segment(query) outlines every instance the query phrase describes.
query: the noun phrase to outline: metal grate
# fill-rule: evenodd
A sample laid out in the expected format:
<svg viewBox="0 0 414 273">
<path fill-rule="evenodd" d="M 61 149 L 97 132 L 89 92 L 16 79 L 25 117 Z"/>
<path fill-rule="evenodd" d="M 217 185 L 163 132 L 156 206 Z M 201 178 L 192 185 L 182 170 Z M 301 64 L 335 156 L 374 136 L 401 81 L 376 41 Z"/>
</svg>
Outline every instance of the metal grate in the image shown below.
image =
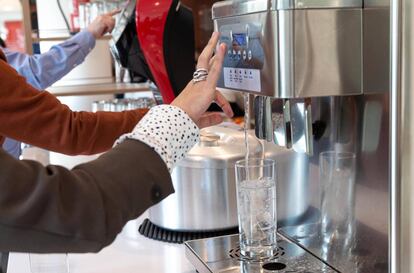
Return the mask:
<svg viewBox="0 0 414 273">
<path fill-rule="evenodd" d="M 242 255 L 240 251 L 240 246 L 237 246 L 229 251 L 229 257 L 233 259 L 236 259 L 240 261 L 256 261 L 251 258 L 243 255 Z M 283 247 L 278 247 L 275 252 L 275 254 L 269 259 L 276 259 L 284 256 L 285 255 L 285 251 Z"/>
</svg>

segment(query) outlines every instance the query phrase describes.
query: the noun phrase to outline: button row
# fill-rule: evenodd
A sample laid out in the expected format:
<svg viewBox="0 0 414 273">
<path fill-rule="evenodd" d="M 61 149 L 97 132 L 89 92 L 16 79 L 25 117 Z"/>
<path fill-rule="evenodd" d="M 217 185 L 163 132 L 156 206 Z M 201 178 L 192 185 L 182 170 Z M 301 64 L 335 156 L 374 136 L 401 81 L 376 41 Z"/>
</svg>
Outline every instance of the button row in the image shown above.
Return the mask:
<svg viewBox="0 0 414 273">
<path fill-rule="evenodd" d="M 239 59 L 243 58 L 243 60 L 247 60 L 245 59 L 251 60 L 252 58 L 252 51 L 250 50 L 246 51 L 246 50 L 241 51 L 240 49 L 239 51 L 233 50 L 228 50 L 228 56 L 231 57 Z"/>
</svg>

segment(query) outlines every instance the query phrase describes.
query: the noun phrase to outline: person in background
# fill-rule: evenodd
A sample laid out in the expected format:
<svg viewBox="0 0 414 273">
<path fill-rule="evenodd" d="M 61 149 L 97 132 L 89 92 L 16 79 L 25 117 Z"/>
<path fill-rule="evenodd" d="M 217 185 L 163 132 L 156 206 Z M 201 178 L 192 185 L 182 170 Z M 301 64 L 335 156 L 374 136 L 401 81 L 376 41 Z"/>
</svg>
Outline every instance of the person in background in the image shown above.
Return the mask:
<svg viewBox="0 0 414 273">
<path fill-rule="evenodd" d="M 38 95 L 48 97 L 40 108 L 49 112 L 47 121 L 41 115 L 42 111 L 38 109 L 34 112 L 27 112 L 26 117 L 32 114 L 39 118 L 34 127 L 39 135 L 45 139 L 30 143 L 42 148 L 71 155 L 86 154 L 94 154 L 106 151 L 110 148 L 117 137 L 124 133 L 129 132 L 147 111 L 142 109 L 120 113 L 73 113 L 65 106 L 60 104 L 49 94 Z M 42 54 L 30 55 L 5 49 L 5 44 L 1 45 L 8 62 L 19 74 L 26 78 L 27 82 L 37 89 L 42 90 L 50 86 L 67 74 L 75 67 L 83 62 L 89 53 L 95 46 L 95 41 L 114 29 L 115 21 L 113 17 L 120 11 L 116 10 L 109 13 L 98 16 L 87 28 L 61 44 L 55 45 L 48 51 Z M 21 153 L 21 142 L 7 137 L 2 147 L 17 159 Z M 28 99 L 24 92 L 20 94 L 13 94 L 19 103 L 29 103 Z M 51 131 L 48 125 L 53 125 L 54 122 L 60 122 L 59 131 Z"/>
<path fill-rule="evenodd" d="M 96 40 L 103 37 L 106 33 L 110 33 L 113 29 L 115 25 L 115 20 L 113 16 L 119 13 L 119 9 L 112 12 L 98 16 L 87 28 L 62 43 L 52 46 L 49 51 L 41 54 L 30 55 L 25 53 L 18 52 L 7 49 L 5 46 L 1 46 L 8 62 L 19 74 L 26 78 L 27 82 L 37 89 L 43 90 L 49 87 L 66 75 L 77 66 L 82 63 L 95 46 Z"/>
<path fill-rule="evenodd" d="M 97 252 L 112 242 L 128 221 L 136 218 L 148 208 L 174 192 L 169 171 L 173 168 L 175 163 L 183 157 L 199 139 L 199 128 L 219 123 L 222 119 L 219 114 L 204 114 L 214 100 L 230 118 L 233 111 L 228 103 L 216 89 L 226 49 L 224 43 L 217 47 L 216 55 L 212 58 L 213 52 L 218 42 L 219 34 L 214 33 L 209 43 L 200 56 L 197 68 L 209 73 L 188 84 L 171 105 L 162 105 L 152 108 L 130 133 L 119 138 L 116 147 L 93 161 L 78 166 L 70 171 L 60 166 L 50 166 L 44 167 L 35 161 L 17 160 L 0 149 L 0 251 L 51 253 L 65 252 Z M 0 94 L 11 94 L 25 90 L 32 96 L 47 92 L 38 92 L 30 86 L 12 69 L 7 65 L 0 49 Z M 4 95 L 0 99 L 0 136 L 10 136 L 10 132 L 21 131 L 15 128 L 9 129 L 16 124 L 5 122 L 10 118 L 35 108 L 35 103 L 20 104 L 17 109 L 13 104 L 13 100 Z M 28 123 L 38 118 L 35 115 L 25 117 Z M 38 133 L 29 127 L 28 132 L 33 135 Z"/>
</svg>

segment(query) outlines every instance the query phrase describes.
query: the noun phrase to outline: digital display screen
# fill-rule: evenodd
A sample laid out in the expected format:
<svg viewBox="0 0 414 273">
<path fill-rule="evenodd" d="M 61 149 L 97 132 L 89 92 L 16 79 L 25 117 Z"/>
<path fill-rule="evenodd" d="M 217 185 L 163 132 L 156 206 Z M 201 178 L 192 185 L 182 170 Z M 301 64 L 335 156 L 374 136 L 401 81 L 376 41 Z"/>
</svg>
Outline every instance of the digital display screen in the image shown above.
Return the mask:
<svg viewBox="0 0 414 273">
<path fill-rule="evenodd" d="M 240 33 L 236 33 L 238 34 L 233 34 L 233 44 L 239 46 L 245 46 L 246 44 L 246 34 Z"/>
</svg>

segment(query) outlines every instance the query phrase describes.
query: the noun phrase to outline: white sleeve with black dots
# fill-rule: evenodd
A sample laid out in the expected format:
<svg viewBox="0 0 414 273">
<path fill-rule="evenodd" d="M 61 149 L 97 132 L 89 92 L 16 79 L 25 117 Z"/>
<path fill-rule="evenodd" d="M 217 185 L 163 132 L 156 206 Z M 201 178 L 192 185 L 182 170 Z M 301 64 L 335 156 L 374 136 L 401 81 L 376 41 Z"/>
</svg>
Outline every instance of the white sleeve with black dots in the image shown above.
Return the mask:
<svg viewBox="0 0 414 273">
<path fill-rule="evenodd" d="M 159 105 L 151 109 L 135 127 L 131 133 L 123 135 L 116 141 L 115 146 L 126 139 L 135 139 L 145 143 L 154 149 L 162 158 L 171 172 L 176 162 L 184 158 L 186 154 L 199 140 L 199 128 L 184 111 L 177 107 L 169 105 Z"/>
</svg>

